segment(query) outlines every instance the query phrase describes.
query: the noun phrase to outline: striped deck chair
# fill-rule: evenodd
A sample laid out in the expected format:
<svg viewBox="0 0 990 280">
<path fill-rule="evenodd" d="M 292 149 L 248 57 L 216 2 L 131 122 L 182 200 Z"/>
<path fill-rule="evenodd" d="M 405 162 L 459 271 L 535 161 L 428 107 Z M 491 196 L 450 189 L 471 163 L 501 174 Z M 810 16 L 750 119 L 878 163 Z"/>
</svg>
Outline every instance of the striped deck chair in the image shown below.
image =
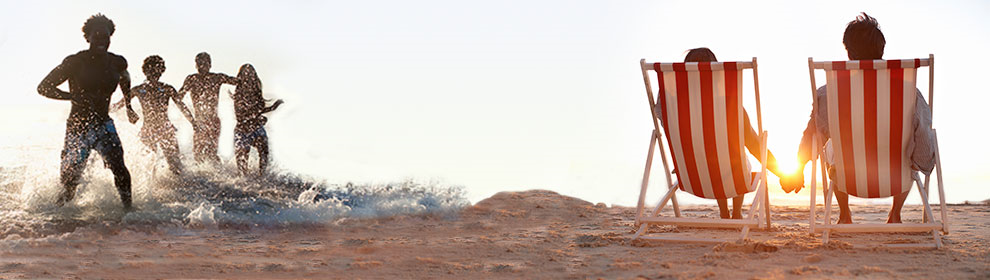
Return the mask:
<svg viewBox="0 0 990 280">
<path fill-rule="evenodd" d="M 646 63 L 644 59 L 640 62 L 654 126 L 637 206 L 635 225 L 639 228 L 632 239 L 698 242 L 720 242 L 746 239 L 751 228 L 770 225 L 765 165 L 760 172 L 752 173 L 745 147 L 742 91 L 743 69 L 752 69 L 756 95 L 757 117 L 761 139 L 766 143 L 766 132 L 762 130 L 757 72 L 757 59 L 749 62 Z M 727 199 L 754 191 L 758 190 L 744 219 L 740 220 L 681 217 L 675 193 L 680 190 L 705 199 Z M 741 228 L 741 234 L 738 239 L 686 238 L 682 237 L 649 235 L 647 229 L 649 224 L 707 227 Z M 668 187 L 666 193 L 649 213 L 644 213 L 644 206 L 655 148 L 660 150 Z M 677 181 L 671 181 L 671 173 L 663 147 L 664 139 L 668 143 Z M 659 86 L 657 99 L 655 103 L 648 71 L 655 71 Z M 660 212 L 669 201 L 673 206 L 674 217 L 659 217 Z M 767 150 L 764 143 L 761 154 L 764 160 L 767 155 Z"/>
<path fill-rule="evenodd" d="M 932 54 L 926 59 L 837 61 L 816 62 L 808 58 L 813 98 L 816 93 L 814 70 L 821 69 L 826 72 L 827 86 L 828 129 L 832 144 L 831 160 L 835 166 L 835 177 L 830 183 L 826 172 L 824 151 L 814 151 L 812 157 L 812 184 L 810 211 L 810 231 L 815 232 L 822 231 L 822 242 L 828 244 L 830 232 L 922 232 L 931 231 L 934 237 L 934 244 L 887 244 L 888 247 L 930 247 L 941 248 L 942 244 L 939 230 L 947 232 L 947 217 L 939 154 L 936 139 L 935 144 L 936 170 L 941 207 L 941 222 L 935 222 L 928 198 L 930 175 L 922 182 L 918 172 L 912 170 L 907 148 L 908 140 L 913 134 L 912 123 L 916 107 L 916 92 L 917 68 L 927 66 L 929 70 L 929 106 L 933 100 L 933 73 L 934 58 Z M 884 198 L 894 196 L 910 190 L 913 183 L 918 187 L 924 208 L 923 222 L 911 224 L 831 224 L 831 200 L 833 192 L 838 191 L 862 198 Z M 820 172 L 825 203 L 824 221 L 819 225 L 816 215 L 815 202 L 817 189 L 816 172 Z M 817 147 L 823 137 L 819 135 L 812 145 Z M 817 170 L 815 166 L 819 161 L 822 167 Z"/>
</svg>

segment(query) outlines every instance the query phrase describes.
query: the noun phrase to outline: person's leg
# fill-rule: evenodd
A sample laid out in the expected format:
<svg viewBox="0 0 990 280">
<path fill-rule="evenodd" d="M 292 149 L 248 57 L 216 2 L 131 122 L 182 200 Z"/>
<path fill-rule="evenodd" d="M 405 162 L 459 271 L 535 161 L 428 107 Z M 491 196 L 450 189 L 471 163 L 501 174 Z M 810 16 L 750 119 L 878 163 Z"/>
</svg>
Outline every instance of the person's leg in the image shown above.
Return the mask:
<svg viewBox="0 0 990 280">
<path fill-rule="evenodd" d="M 197 162 L 204 162 L 207 158 L 203 156 L 206 154 L 206 147 L 208 140 L 206 133 L 203 127 L 205 125 L 198 121 L 194 124 L 193 147 L 194 157 Z"/>
<path fill-rule="evenodd" d="M 838 191 L 834 191 L 835 197 L 839 205 L 839 211 L 840 209 L 838 224 L 852 224 L 851 212 L 849 207 L 848 200 L 848 194 Z"/>
<path fill-rule="evenodd" d="M 248 141 L 250 136 L 243 132 L 235 128 L 234 144 L 235 154 L 236 163 L 238 168 L 242 173 L 246 175 L 248 171 L 248 166 L 247 162 L 251 146 Z"/>
<path fill-rule="evenodd" d="M 727 204 L 727 199 L 716 199 L 718 205 L 720 217 L 724 219 L 729 219 L 730 217 L 729 210 Z"/>
<path fill-rule="evenodd" d="M 111 170 L 114 175 L 114 180 L 123 205 L 126 210 L 132 210 L 131 183 L 131 178 L 128 170 L 125 165 L 124 156 L 124 152 L 112 121 L 108 121 L 101 129 L 105 129 L 98 136 L 98 142 L 97 147 L 104 159 L 106 166 Z"/>
<path fill-rule="evenodd" d="M 209 137 L 207 144 L 205 148 L 205 153 L 204 157 L 208 160 L 215 164 L 220 163 L 220 159 L 218 155 L 218 150 L 220 130 L 220 125 L 219 120 L 217 122 L 210 125 L 208 137 Z"/>
<path fill-rule="evenodd" d="M 851 211 L 848 202 L 849 195 L 836 189 L 833 192 L 837 202 L 839 205 L 839 217 L 838 224 L 852 224 Z M 826 168 L 830 182 L 836 182 L 836 173 L 835 168 L 832 164 L 833 157 L 828 156 L 832 144 L 829 143 L 825 145 L 826 155 Z M 836 184 L 832 184 L 832 188 L 836 188 Z M 830 207 L 830 205 L 825 205 L 825 207 Z"/>
<path fill-rule="evenodd" d="M 155 133 L 150 130 L 147 126 L 147 124 L 144 125 L 139 132 L 139 138 L 141 142 L 153 152 L 157 152 L 157 149 Z"/>
<path fill-rule="evenodd" d="M 168 131 L 164 131 L 162 137 L 158 143 L 164 153 L 170 169 L 174 174 L 179 175 L 182 171 L 182 167 L 180 157 L 179 147 L 176 138 L 174 129 Z"/>
<path fill-rule="evenodd" d="M 254 143 L 259 155 L 259 175 L 264 175 L 270 160 L 268 142 L 268 138 L 266 132 L 263 128 L 259 128 L 256 135 Z"/>
<path fill-rule="evenodd" d="M 742 213 L 741 215 L 742 205 L 744 200 L 745 194 L 732 198 L 733 204 L 732 215 L 732 219 L 742 219 Z"/>
<path fill-rule="evenodd" d="M 910 192 L 910 190 L 904 193 L 894 196 L 893 204 L 889 213 L 887 223 L 901 223 L 901 219 L 900 214 L 902 207 Z"/>
<path fill-rule="evenodd" d="M 63 192 L 57 199 L 55 204 L 60 207 L 74 198 L 79 179 L 86 165 L 89 154 L 89 146 L 82 142 L 82 136 L 80 132 L 67 129 L 64 146 L 61 156 L 60 177 L 60 181 L 63 187 Z"/>
</svg>

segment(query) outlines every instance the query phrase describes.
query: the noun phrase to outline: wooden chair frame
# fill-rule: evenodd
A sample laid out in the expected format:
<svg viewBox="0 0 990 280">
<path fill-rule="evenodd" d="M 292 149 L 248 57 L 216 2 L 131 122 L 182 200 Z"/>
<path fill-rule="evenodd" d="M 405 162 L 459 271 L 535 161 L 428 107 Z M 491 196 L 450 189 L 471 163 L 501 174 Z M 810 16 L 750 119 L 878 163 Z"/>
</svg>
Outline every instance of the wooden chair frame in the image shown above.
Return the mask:
<svg viewBox="0 0 990 280">
<path fill-rule="evenodd" d="M 635 224 L 638 228 L 632 239 L 687 242 L 702 242 L 719 243 L 729 241 L 743 240 L 748 238 L 750 229 L 756 227 L 769 228 L 771 223 L 767 185 L 767 168 L 765 164 L 767 156 L 767 132 L 763 130 L 758 79 L 757 60 L 754 56 L 751 62 L 740 62 L 744 69 L 748 68 L 752 69 L 753 75 L 757 110 L 758 130 L 762 139 L 761 150 L 761 171 L 754 176 L 752 183 L 755 187 L 756 193 L 744 218 L 740 220 L 699 218 L 688 218 L 682 217 L 676 196 L 679 186 L 678 182 L 672 180 L 667 157 L 663 147 L 662 129 L 657 118 L 656 104 L 648 72 L 654 70 L 653 63 L 649 63 L 644 59 L 640 59 L 640 64 L 654 126 L 638 200 Z M 702 227 L 729 228 L 742 228 L 738 239 L 719 239 L 648 235 L 646 231 L 650 224 Z M 650 213 L 644 217 L 645 201 L 655 149 L 659 149 L 667 182 L 667 191 Z M 660 217 L 659 215 L 668 202 L 673 205 L 674 217 Z"/>
<path fill-rule="evenodd" d="M 879 246 L 898 248 L 943 248 L 940 231 L 948 233 L 948 218 L 944 192 L 942 170 L 937 138 L 935 133 L 935 172 L 938 178 L 937 183 L 940 202 L 941 222 L 936 222 L 929 201 L 930 175 L 926 175 L 923 183 L 915 170 L 910 183 L 917 186 L 924 205 L 923 222 L 919 224 L 831 224 L 832 193 L 834 192 L 835 182 L 829 182 L 825 165 L 826 161 L 822 155 L 824 150 L 818 149 L 812 151 L 812 170 L 810 200 L 809 231 L 813 233 L 822 232 L 822 244 L 828 244 L 830 232 L 923 232 L 932 231 L 934 243 L 896 244 L 884 244 Z M 824 197 L 825 214 L 822 223 L 818 223 L 816 215 L 816 202 L 817 186 L 816 175 L 821 172 L 822 190 Z M 922 59 L 919 68 L 925 66 L 929 67 L 929 88 L 928 105 L 933 107 L 934 57 L 931 53 L 928 59 Z M 823 62 L 814 62 L 810 56 L 808 61 L 813 101 L 816 97 L 817 90 L 814 69 L 823 69 Z M 822 137 L 819 135 L 813 139 L 812 147 L 817 147 Z M 820 168 L 816 167 L 819 162 Z"/>
</svg>

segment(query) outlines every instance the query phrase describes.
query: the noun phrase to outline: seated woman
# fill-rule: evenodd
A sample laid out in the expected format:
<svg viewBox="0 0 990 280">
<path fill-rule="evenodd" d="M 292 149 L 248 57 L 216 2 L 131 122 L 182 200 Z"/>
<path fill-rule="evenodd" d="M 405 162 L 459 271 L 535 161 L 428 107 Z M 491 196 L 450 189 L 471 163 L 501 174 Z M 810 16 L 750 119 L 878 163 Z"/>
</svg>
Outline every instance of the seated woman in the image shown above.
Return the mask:
<svg viewBox="0 0 990 280">
<path fill-rule="evenodd" d="M 236 120 L 234 143 L 236 160 L 238 167 L 244 174 L 248 174 L 247 160 L 252 146 L 257 149 L 259 156 L 259 175 L 263 175 L 269 161 L 268 138 L 264 126 L 268 119 L 261 114 L 273 111 L 284 102 L 280 99 L 275 101 L 273 105 L 266 107 L 265 100 L 262 95 L 262 86 L 259 78 L 252 64 L 243 64 L 238 73 L 238 83 L 233 96 Z"/>
<path fill-rule="evenodd" d="M 745 127 L 745 146 L 753 156 L 760 158 L 759 152 L 761 145 L 758 134 L 751 125 L 748 115 L 745 111 L 743 112 Z M 689 50 L 683 62 L 718 62 L 713 52 L 707 48 L 698 48 Z M 772 152 L 768 149 L 767 154 L 767 169 L 779 177 L 785 179 L 785 174 L 780 170 L 776 160 Z M 740 195 L 732 198 L 733 208 L 731 214 L 731 219 L 742 219 L 741 207 L 744 199 L 744 195 Z M 726 199 L 716 199 L 718 204 L 721 218 L 730 218 Z"/>
</svg>

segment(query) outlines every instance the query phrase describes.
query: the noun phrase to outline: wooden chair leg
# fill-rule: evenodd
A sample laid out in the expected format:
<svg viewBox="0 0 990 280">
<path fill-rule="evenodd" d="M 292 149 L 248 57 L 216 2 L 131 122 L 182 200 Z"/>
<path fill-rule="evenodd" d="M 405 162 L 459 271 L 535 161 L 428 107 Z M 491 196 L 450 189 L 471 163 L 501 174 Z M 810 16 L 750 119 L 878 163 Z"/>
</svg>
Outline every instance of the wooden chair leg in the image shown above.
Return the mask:
<svg viewBox="0 0 990 280">
<path fill-rule="evenodd" d="M 649 182 L 652 163 L 657 140 L 657 131 L 653 130 L 650 141 L 650 145 L 648 151 L 647 159 L 645 165 L 641 186 L 640 194 L 638 198 L 637 209 L 635 224 L 639 226 L 641 216 L 642 216 L 645 205 L 646 194 Z"/>
<path fill-rule="evenodd" d="M 930 206 L 927 189 L 923 189 L 920 180 L 915 179 L 915 183 L 918 187 L 921 196 L 924 209 L 925 216 L 930 222 L 925 223 L 930 223 L 934 222 L 933 213 Z M 942 242 L 940 237 L 939 230 L 935 229 L 937 230 L 932 230 L 933 236 L 935 240 L 936 248 L 942 248 Z"/>
<path fill-rule="evenodd" d="M 672 196 L 675 191 L 676 193 L 677 188 L 671 188 L 658 202 L 653 211 L 650 212 L 650 217 L 654 217 L 658 216 L 660 212 Z M 633 240 L 638 238 L 645 233 L 648 224 L 644 223 L 641 223 L 638 229 L 633 238 Z"/>
<path fill-rule="evenodd" d="M 834 190 L 834 182 L 830 185 L 825 193 L 825 217 L 823 223 L 825 225 L 825 229 L 823 233 L 822 240 L 823 238 L 823 244 L 828 244 L 829 240 L 830 229 L 831 223 L 831 200 Z"/>
<path fill-rule="evenodd" d="M 765 229 L 769 230 L 772 226 L 770 209 L 768 184 L 767 180 L 768 174 L 767 167 L 768 147 L 767 149 L 768 139 L 768 132 L 764 130 L 762 133 L 761 145 L 762 165 L 760 177 L 761 185 L 764 189 L 763 197 L 762 198 L 764 202 L 762 203 L 765 223 Z M 754 60 L 754 77 L 756 72 L 755 63 L 755 57 Z"/>
<path fill-rule="evenodd" d="M 947 206 L 945 200 L 945 196 L 943 184 L 942 168 L 940 160 L 940 155 L 937 135 L 937 131 L 933 130 L 935 150 L 935 169 L 937 177 L 938 190 L 939 194 L 940 202 L 941 221 L 943 226 L 942 230 L 945 234 L 949 234 L 949 221 L 947 215 Z"/>
<path fill-rule="evenodd" d="M 925 175 L 924 186 L 923 184 L 925 191 L 925 197 L 928 197 L 930 189 L 930 183 L 931 175 Z M 927 223 L 929 222 L 928 217 L 928 215 L 924 214 L 923 215 L 922 223 Z"/>
<path fill-rule="evenodd" d="M 809 219 L 809 233 L 815 233 L 816 215 L 816 206 L 817 184 L 816 176 L 817 172 L 818 152 L 813 149 L 812 162 L 812 167 L 810 196 Z M 817 137 L 813 137 L 812 147 L 817 147 Z"/>
<path fill-rule="evenodd" d="M 760 184 L 754 197 L 750 205 L 750 209 L 748 210 L 746 215 L 743 219 L 750 220 L 755 220 L 758 222 L 762 221 L 756 216 L 760 213 L 760 209 L 763 205 L 762 193 L 766 192 L 766 186 Z M 745 240 L 748 236 L 751 228 L 747 225 L 742 228 L 741 240 Z"/>
<path fill-rule="evenodd" d="M 640 224 L 639 228 L 632 238 L 633 240 L 638 239 L 641 235 L 645 233 L 646 227 L 647 229 L 648 224 L 644 223 L 642 224 Z"/>
<path fill-rule="evenodd" d="M 772 228 L 771 216 L 770 209 L 771 205 L 769 201 L 769 192 L 768 190 L 764 192 L 763 201 L 763 206 L 764 212 L 765 218 L 764 216 L 765 221 L 766 229 L 769 230 Z M 766 182 L 764 179 L 763 185 L 765 189 L 768 187 Z M 763 178 L 766 179 L 766 177 Z"/>
<path fill-rule="evenodd" d="M 823 197 L 823 205 L 826 201 L 829 202 L 832 200 L 826 200 L 825 195 L 830 185 L 829 186 L 830 179 L 827 172 L 826 162 L 824 158 L 823 159 L 820 154 L 819 159 L 820 166 L 819 167 L 819 171 L 821 175 L 821 185 Z M 822 224 L 827 224 L 827 222 L 823 222 Z M 818 217 L 815 217 L 816 222 Z"/>
</svg>

